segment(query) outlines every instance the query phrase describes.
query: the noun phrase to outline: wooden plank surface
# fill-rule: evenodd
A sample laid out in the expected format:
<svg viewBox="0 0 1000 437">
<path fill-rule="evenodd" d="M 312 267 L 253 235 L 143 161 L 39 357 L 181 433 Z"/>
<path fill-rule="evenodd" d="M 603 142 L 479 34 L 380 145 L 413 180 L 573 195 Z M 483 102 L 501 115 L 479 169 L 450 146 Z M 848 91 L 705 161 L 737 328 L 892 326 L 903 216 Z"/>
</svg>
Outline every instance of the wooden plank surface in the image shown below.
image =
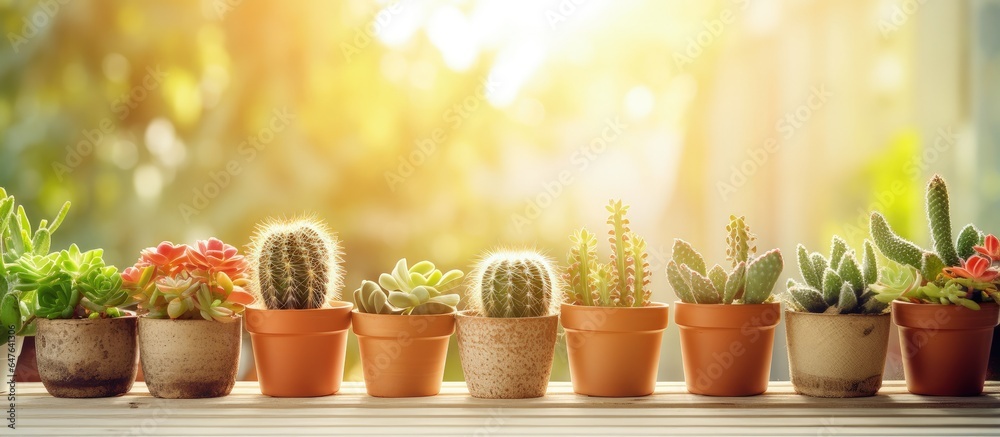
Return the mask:
<svg viewBox="0 0 1000 437">
<path fill-rule="evenodd" d="M 463 383 L 446 383 L 440 395 L 426 398 L 386 399 L 368 397 L 361 383 L 346 383 L 338 395 L 319 398 L 291 399 L 268 398 L 260 394 L 255 382 L 239 382 L 229 397 L 195 400 L 162 400 L 151 397 L 143 384 L 138 382 L 128 396 L 100 399 L 57 399 L 48 395 L 40 383 L 17 384 L 16 430 L 5 429 L 4 435 L 47 435 L 70 436 L 109 435 L 465 435 L 483 436 L 522 435 L 823 435 L 1000 435 L 1000 383 L 988 383 L 986 395 L 970 398 L 927 397 L 909 394 L 901 381 L 887 381 L 878 397 L 849 399 L 817 399 L 794 394 L 789 382 L 772 382 L 767 394 L 743 398 L 715 398 L 688 394 L 681 382 L 660 382 L 654 395 L 638 398 L 594 398 L 573 394 L 570 383 L 552 382 L 547 397 L 523 400 L 485 400 L 469 397 Z"/>
</svg>

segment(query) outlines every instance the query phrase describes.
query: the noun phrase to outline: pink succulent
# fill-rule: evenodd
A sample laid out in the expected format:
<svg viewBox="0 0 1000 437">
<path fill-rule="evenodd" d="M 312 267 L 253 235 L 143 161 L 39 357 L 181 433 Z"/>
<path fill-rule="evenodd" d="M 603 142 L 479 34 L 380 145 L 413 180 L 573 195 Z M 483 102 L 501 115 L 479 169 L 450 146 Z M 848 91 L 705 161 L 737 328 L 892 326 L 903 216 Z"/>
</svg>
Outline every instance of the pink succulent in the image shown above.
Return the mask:
<svg viewBox="0 0 1000 437">
<path fill-rule="evenodd" d="M 126 268 L 121 274 L 122 279 L 124 284 L 126 288 L 133 288 L 140 282 L 144 267 L 137 264 L 136 266 Z"/>
<path fill-rule="evenodd" d="M 158 246 L 145 249 L 141 252 L 139 260 L 136 265 L 155 265 L 160 274 L 172 275 L 184 270 L 184 265 L 188 263 L 188 246 L 183 244 L 177 245 L 167 241 L 163 241 Z"/>
<path fill-rule="evenodd" d="M 991 234 L 985 237 L 984 246 L 974 246 L 975 251 L 994 262 L 1000 262 L 1000 240 L 994 235 Z"/>
<path fill-rule="evenodd" d="M 199 240 L 195 247 L 188 247 L 188 261 L 193 270 L 203 270 L 212 275 L 222 272 L 234 281 L 243 278 L 248 267 L 248 263 L 244 256 L 240 255 L 235 247 L 227 244 L 213 237 L 208 240 Z"/>
<path fill-rule="evenodd" d="M 949 267 L 944 269 L 943 275 L 954 278 L 966 278 L 974 281 L 987 283 L 992 282 L 1000 276 L 1000 271 L 991 268 L 991 261 L 981 256 L 975 255 L 963 261 L 961 267 Z"/>
</svg>

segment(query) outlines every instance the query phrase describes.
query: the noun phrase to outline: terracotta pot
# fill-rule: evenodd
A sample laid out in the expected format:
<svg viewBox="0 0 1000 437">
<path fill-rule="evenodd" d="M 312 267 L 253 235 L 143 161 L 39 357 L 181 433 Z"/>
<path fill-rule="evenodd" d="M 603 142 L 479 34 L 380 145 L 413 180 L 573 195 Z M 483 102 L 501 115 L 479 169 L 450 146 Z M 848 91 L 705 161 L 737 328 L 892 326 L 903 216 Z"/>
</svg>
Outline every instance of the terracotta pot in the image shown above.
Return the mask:
<svg viewBox="0 0 1000 437">
<path fill-rule="evenodd" d="M 881 388 L 890 331 L 890 315 L 834 314 L 813 313 L 785 310 L 786 335 L 791 381 L 797 393 L 816 397 L 839 398 L 873 396 Z"/>
<path fill-rule="evenodd" d="M 987 380 L 1000 380 L 1000 327 L 994 328 L 990 355 L 987 373 Z"/>
<path fill-rule="evenodd" d="M 458 341 L 461 363 L 469 392 L 473 397 L 495 399 L 514 399 L 544 397 L 551 372 L 558 327 L 558 315 L 518 318 L 493 318 L 480 316 L 468 311 L 458 312 L 457 320 Z"/>
<path fill-rule="evenodd" d="M 980 310 L 972 310 L 959 305 L 918 304 L 894 301 L 892 305 L 892 318 L 899 328 L 901 349 L 905 377 L 908 390 L 915 394 L 946 396 L 977 396 L 983 392 L 994 327 L 998 325 L 1000 307 L 995 303 L 982 304 Z"/>
<path fill-rule="evenodd" d="M 48 392 L 55 397 L 74 398 L 89 398 L 119 396 L 129 392 L 135 379 L 138 359 L 137 328 L 138 319 L 134 314 L 117 318 L 101 319 L 36 320 L 36 355 L 40 379 Z"/>
<path fill-rule="evenodd" d="M 183 320 L 155 319 L 141 317 L 139 321 L 139 340 L 142 368 L 149 391 L 155 397 L 177 399 L 207 398 L 225 396 L 230 393 L 235 383 L 241 348 L 241 325 L 239 321 L 225 323 L 200 319 Z"/>
<path fill-rule="evenodd" d="M 246 314 L 247 329 L 250 333 L 257 372 L 262 394 L 275 397 L 312 397 L 332 395 L 339 391 L 343 377 L 348 331 L 351 325 L 351 311 L 354 304 L 347 302 L 331 302 L 331 308 L 293 310 L 263 310 L 248 308 Z"/>
<path fill-rule="evenodd" d="M 358 338 L 361 361 L 368 395 L 379 397 L 408 397 L 431 396 L 438 394 L 442 383 L 450 336 L 455 332 L 455 314 L 431 315 L 398 315 L 370 314 L 354 311 L 352 315 L 354 331 Z"/>
<path fill-rule="evenodd" d="M 681 352 L 686 384 L 690 393 L 715 396 L 748 396 L 760 394 L 766 391 L 768 385 L 775 327 L 780 321 L 780 303 L 770 303 L 750 305 L 734 304 L 691 304 L 678 301 L 675 305 L 675 320 L 680 329 Z"/>
<path fill-rule="evenodd" d="M 563 304 L 561 308 L 561 322 L 566 333 L 567 348 L 571 379 L 576 393 L 585 395 L 608 397 L 629 397 L 650 395 L 655 390 L 662 336 L 668 322 L 668 305 L 660 303 L 653 303 L 649 306 L 623 308 L 583 306 Z"/>
</svg>

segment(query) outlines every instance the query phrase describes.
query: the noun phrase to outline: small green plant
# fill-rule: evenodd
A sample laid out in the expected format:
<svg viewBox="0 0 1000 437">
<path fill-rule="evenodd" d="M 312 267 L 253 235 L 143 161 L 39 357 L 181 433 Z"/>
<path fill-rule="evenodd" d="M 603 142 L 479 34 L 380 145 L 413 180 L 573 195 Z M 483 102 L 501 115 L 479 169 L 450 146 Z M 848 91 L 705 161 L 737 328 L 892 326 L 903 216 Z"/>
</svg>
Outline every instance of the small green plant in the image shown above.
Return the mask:
<svg viewBox="0 0 1000 437">
<path fill-rule="evenodd" d="M 338 240 L 329 231 L 325 224 L 314 218 L 306 218 L 289 221 L 270 220 L 259 227 L 250 244 L 251 286 L 257 300 L 268 309 L 315 309 L 324 307 L 331 301 L 340 300 L 343 277 L 341 265 L 341 249 Z"/>
<path fill-rule="evenodd" d="M 38 318 L 57 319 L 116 317 L 123 315 L 120 307 L 131 302 L 128 293 L 121 288 L 122 280 L 116 267 L 105 265 L 101 248 L 82 253 L 75 244 L 66 250 L 50 253 L 51 237 L 68 214 L 70 203 L 66 202 L 52 222 L 41 220 L 34 231 L 23 207 L 16 204 L 15 199 L 0 187 L 0 294 L 0 322 L 5 326 L 13 326 L 17 335 L 33 335 L 35 328 L 33 321 Z"/>
<path fill-rule="evenodd" d="M 817 252 L 810 253 L 801 243 L 797 248 L 797 260 L 803 283 L 789 279 L 787 288 L 789 297 L 787 301 L 794 310 L 807 312 L 841 314 L 880 314 L 888 308 L 887 304 L 875 298 L 876 293 L 869 288 L 878 281 L 878 267 L 873 247 L 869 241 L 865 241 L 861 263 L 856 257 L 854 251 L 849 250 L 846 242 L 838 236 L 833 236 L 830 259 Z"/>
<path fill-rule="evenodd" d="M 994 235 L 987 236 L 972 224 L 967 225 L 959 234 L 957 240 L 952 239 L 949 195 L 945 181 L 940 175 L 934 175 L 928 184 L 926 190 L 926 202 L 927 218 L 933 243 L 934 250 L 925 250 L 896 234 L 882 215 L 875 210 L 871 215 L 870 232 L 876 247 L 890 260 L 903 266 L 891 266 L 883 269 L 883 277 L 879 283 L 872 286 L 878 300 L 886 303 L 897 300 L 921 303 L 956 304 L 979 310 L 979 304 L 992 300 L 1000 302 L 999 282 L 1000 270 L 994 265 L 993 255 L 999 245 Z"/>
<path fill-rule="evenodd" d="M 428 261 L 421 261 L 411 267 L 407 267 L 407 262 L 405 258 L 398 261 L 392 272 L 381 274 L 378 284 L 367 280 L 353 293 L 358 312 L 377 314 L 427 315 L 432 314 L 446 314 L 454 312 L 461 299 L 457 293 L 448 293 L 458 285 L 464 274 L 461 270 L 452 270 L 445 273 L 435 268 L 434 264 Z"/>
<path fill-rule="evenodd" d="M 571 302 L 577 305 L 611 307 L 640 307 L 650 305 L 650 291 L 648 287 L 650 280 L 645 241 L 629 229 L 629 221 L 625 216 L 629 207 L 620 201 L 611 201 L 606 208 L 610 215 L 607 222 L 611 227 L 609 240 L 612 251 L 610 262 L 606 264 L 597 262 L 597 236 L 586 229 L 581 229 L 573 233 L 570 238 L 572 245 L 568 257 L 569 265 L 563 275 L 563 279 L 568 284 L 567 295 Z"/>
<path fill-rule="evenodd" d="M 488 254 L 477 264 L 471 287 L 471 303 L 478 313 L 493 318 L 539 317 L 557 313 L 562 289 L 550 259 L 534 251 L 499 250 Z"/>
<path fill-rule="evenodd" d="M 684 303 L 715 304 L 730 304 L 734 303 L 759 304 L 771 301 L 773 288 L 779 277 L 783 268 L 783 260 L 779 249 L 774 249 L 756 257 L 755 235 L 751 233 L 743 217 L 730 216 L 730 223 L 727 227 L 727 258 L 732 266 L 732 270 L 727 272 L 724 268 L 717 264 L 708 270 L 703 257 L 688 243 L 677 238 L 674 242 L 671 261 L 667 265 L 667 279 L 678 296 Z"/>
</svg>

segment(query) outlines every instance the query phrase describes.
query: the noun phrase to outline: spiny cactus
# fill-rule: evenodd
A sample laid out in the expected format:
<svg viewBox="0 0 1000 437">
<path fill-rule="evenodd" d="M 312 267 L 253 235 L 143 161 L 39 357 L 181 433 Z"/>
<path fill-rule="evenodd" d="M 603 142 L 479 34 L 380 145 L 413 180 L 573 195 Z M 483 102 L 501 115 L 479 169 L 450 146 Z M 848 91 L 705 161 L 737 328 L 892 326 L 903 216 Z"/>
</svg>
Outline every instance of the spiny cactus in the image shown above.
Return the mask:
<svg viewBox="0 0 1000 437">
<path fill-rule="evenodd" d="M 834 236 L 831 245 L 831 259 L 827 260 L 818 252 L 810 253 L 801 243 L 797 248 L 798 267 L 804 284 L 789 278 L 787 285 L 788 296 L 786 300 L 793 309 L 800 311 L 823 313 L 850 313 L 877 314 L 882 312 L 887 308 L 886 304 L 875 299 L 875 293 L 869 288 L 878 280 L 878 269 L 873 247 L 869 241 L 865 241 L 861 264 L 840 236 Z"/>
<path fill-rule="evenodd" d="M 443 314 L 454 312 L 460 300 L 460 295 L 446 292 L 457 286 L 464 273 L 458 269 L 443 273 L 428 261 L 422 261 L 409 268 L 405 258 L 398 261 L 392 273 L 382 273 L 378 283 L 363 280 L 362 286 L 354 292 L 355 303 L 359 311 L 365 313 L 414 315 Z"/>
<path fill-rule="evenodd" d="M 324 307 L 328 302 L 339 299 L 342 284 L 341 251 L 338 240 L 328 230 L 325 224 L 315 219 L 309 218 L 290 221 L 271 220 L 260 226 L 252 239 L 250 253 L 252 281 L 252 290 L 258 302 L 262 303 L 269 309 L 314 309 Z"/>
<path fill-rule="evenodd" d="M 970 224 L 963 228 L 956 243 L 952 238 L 949 197 L 945 181 L 940 175 L 934 175 L 926 187 L 926 213 L 934 247 L 933 251 L 925 250 L 896 234 L 887 222 L 884 216 L 875 210 L 871 213 L 870 232 L 876 247 L 889 259 L 898 263 L 910 266 L 919 271 L 926 280 L 935 280 L 944 268 L 960 266 L 963 260 L 974 253 L 972 247 L 983 242 L 984 235 L 974 225 Z"/>
<path fill-rule="evenodd" d="M 606 208 L 610 215 L 606 223 L 612 226 L 608 236 L 612 251 L 610 262 L 606 264 L 598 263 L 596 251 L 597 239 L 596 235 L 583 228 L 570 236 L 572 245 L 568 258 L 569 265 L 563 274 L 572 302 L 577 305 L 614 307 L 639 307 L 649 305 L 650 291 L 648 287 L 650 280 L 645 241 L 629 230 L 629 221 L 625 216 L 629 207 L 621 202 L 612 200 Z"/>
<path fill-rule="evenodd" d="M 730 216 L 730 223 L 727 227 L 727 257 L 734 269 L 728 273 L 723 267 L 716 265 L 706 272 L 706 264 L 703 257 L 688 243 L 679 239 L 674 241 L 672 258 L 667 267 L 668 280 L 675 292 L 682 301 L 688 303 L 713 304 L 731 304 L 735 302 L 746 304 L 760 304 L 770 300 L 774 285 L 779 277 L 783 268 L 783 260 L 779 249 L 775 249 L 756 257 L 755 235 L 751 233 L 743 217 Z"/>
<path fill-rule="evenodd" d="M 546 257 L 534 251 L 499 250 L 488 254 L 477 264 L 471 289 L 472 304 L 483 316 L 500 318 L 537 317 L 556 313 L 560 303 L 561 285 L 550 260 Z"/>
</svg>

